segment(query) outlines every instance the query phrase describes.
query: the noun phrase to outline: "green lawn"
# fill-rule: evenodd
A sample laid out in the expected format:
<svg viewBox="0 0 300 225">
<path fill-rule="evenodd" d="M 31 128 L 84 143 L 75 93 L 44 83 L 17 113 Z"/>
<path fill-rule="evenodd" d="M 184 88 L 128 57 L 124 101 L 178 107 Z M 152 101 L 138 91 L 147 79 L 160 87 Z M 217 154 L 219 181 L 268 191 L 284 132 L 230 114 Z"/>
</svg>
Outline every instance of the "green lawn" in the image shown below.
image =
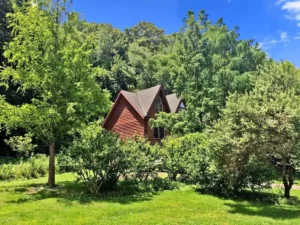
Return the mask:
<svg viewBox="0 0 300 225">
<path fill-rule="evenodd" d="M 118 197 L 105 199 L 92 199 L 83 194 L 83 190 L 81 185 L 73 183 L 74 177 L 70 174 L 57 175 L 57 180 L 60 187 L 55 191 L 50 191 L 41 187 L 46 182 L 46 178 L 27 181 L 0 182 L 0 224 L 73 224 L 178 224 L 232 224 L 236 225 L 243 224 L 300 224 L 300 206 L 278 206 L 245 201 L 227 200 L 207 195 L 202 195 L 195 192 L 189 187 L 174 191 L 167 191 L 152 195 L 140 197 Z M 293 191 L 292 195 L 300 197 L 300 191 Z"/>
</svg>

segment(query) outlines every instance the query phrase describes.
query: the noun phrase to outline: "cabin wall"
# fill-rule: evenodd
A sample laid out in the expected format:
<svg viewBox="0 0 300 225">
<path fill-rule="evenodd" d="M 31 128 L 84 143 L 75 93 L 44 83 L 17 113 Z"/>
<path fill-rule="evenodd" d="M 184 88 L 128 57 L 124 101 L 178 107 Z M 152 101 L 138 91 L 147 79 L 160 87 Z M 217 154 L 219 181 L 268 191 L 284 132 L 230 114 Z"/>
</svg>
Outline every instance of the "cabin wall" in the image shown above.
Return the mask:
<svg viewBox="0 0 300 225">
<path fill-rule="evenodd" d="M 154 133 L 149 124 L 149 122 L 147 122 L 145 123 L 146 127 L 145 131 L 146 136 L 151 143 L 154 143 L 160 140 L 161 139 L 155 139 L 154 137 Z M 163 93 L 161 90 L 158 96 L 162 99 L 163 105 L 163 111 L 168 113 L 171 112 L 167 110 L 168 106 L 168 104 L 164 97 L 163 98 Z M 149 117 L 154 119 L 156 118 L 155 113 L 156 115 L 155 108 L 155 99 L 154 102 L 151 107 L 149 111 Z M 165 137 L 166 136 L 169 134 L 165 133 Z M 146 120 L 149 121 L 149 120 L 150 119 Z"/>
<path fill-rule="evenodd" d="M 120 98 L 118 105 L 115 109 L 110 118 L 105 128 L 110 131 L 120 134 L 120 138 L 124 140 L 124 139 L 133 137 L 135 135 L 140 137 L 144 137 L 144 121 L 141 117 L 136 111 L 128 102 L 123 96 L 120 96 L 121 100 Z"/>
</svg>

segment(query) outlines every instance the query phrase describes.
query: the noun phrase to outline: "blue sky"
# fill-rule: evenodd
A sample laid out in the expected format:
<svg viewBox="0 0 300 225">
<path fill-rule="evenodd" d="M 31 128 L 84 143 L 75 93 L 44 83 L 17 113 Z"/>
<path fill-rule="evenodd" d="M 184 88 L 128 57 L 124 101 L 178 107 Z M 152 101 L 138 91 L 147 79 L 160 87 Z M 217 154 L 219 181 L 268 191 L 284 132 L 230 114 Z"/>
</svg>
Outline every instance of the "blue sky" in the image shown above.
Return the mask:
<svg viewBox="0 0 300 225">
<path fill-rule="evenodd" d="M 197 12 L 203 9 L 209 14 L 211 20 L 216 21 L 219 17 L 223 17 L 226 24 L 232 29 L 236 24 L 240 29 L 241 38 L 246 39 L 255 39 L 268 54 L 268 55 L 276 60 L 288 60 L 294 63 L 298 67 L 300 67 L 300 0 L 74 0 L 74 9 L 82 14 L 83 18 L 90 22 L 109 23 L 122 30 L 135 25 L 140 21 L 146 21 L 154 23 L 158 27 L 164 29 L 167 34 L 178 31 L 182 25 L 182 18 L 184 18 L 188 10 L 192 10 Z"/>
</svg>

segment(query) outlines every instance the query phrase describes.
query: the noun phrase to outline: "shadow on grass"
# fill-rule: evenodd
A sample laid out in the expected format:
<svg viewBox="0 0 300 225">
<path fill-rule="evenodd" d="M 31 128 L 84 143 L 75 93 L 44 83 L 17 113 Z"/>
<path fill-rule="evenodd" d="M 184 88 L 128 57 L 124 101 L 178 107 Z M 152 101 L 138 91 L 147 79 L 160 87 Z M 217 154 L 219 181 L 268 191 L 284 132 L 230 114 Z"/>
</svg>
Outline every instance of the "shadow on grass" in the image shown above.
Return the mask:
<svg viewBox="0 0 300 225">
<path fill-rule="evenodd" d="M 253 216 L 266 217 L 278 220 L 292 219 L 296 218 L 300 218 L 300 209 L 298 208 L 286 206 L 280 206 L 264 204 L 248 204 L 248 205 L 237 203 L 226 203 L 224 204 L 228 206 L 232 209 L 227 212 L 234 214 L 240 214 L 249 216 Z"/>
<path fill-rule="evenodd" d="M 46 185 L 42 183 L 34 184 L 23 185 L 11 187 L 6 189 L 7 192 L 14 193 L 19 193 L 24 194 L 20 199 L 7 201 L 6 203 L 13 203 L 18 204 L 52 198 L 57 198 L 57 202 L 63 203 L 67 205 L 73 205 L 74 203 L 87 204 L 94 202 L 107 202 L 123 204 L 130 204 L 136 202 L 148 201 L 152 199 L 153 196 L 158 194 L 158 192 L 139 193 L 124 195 L 117 192 L 112 192 L 104 193 L 99 196 L 94 196 L 87 192 L 87 188 L 81 183 L 71 181 L 65 182 L 59 182 L 55 188 L 50 188 Z"/>
<path fill-rule="evenodd" d="M 197 192 L 208 195 L 214 195 L 214 196 L 224 200 L 230 200 L 234 203 L 223 203 L 231 208 L 227 213 L 235 214 L 239 214 L 251 216 L 257 216 L 270 218 L 279 220 L 299 218 L 300 220 L 300 198 L 293 196 L 288 200 L 283 198 L 279 193 L 261 192 L 253 192 L 248 190 L 240 192 L 236 194 L 229 195 L 226 197 L 215 194 L 209 193 L 202 189 L 198 189 Z"/>
</svg>

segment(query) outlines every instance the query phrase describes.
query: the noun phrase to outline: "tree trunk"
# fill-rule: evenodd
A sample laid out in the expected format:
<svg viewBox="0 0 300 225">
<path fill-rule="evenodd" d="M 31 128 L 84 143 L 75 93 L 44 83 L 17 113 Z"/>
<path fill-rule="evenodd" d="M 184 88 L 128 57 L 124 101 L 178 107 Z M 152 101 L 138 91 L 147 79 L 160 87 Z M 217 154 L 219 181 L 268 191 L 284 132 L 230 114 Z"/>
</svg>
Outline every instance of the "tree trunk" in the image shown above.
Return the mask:
<svg viewBox="0 0 300 225">
<path fill-rule="evenodd" d="M 284 165 L 283 168 L 283 174 L 282 179 L 283 177 L 284 193 L 284 197 L 288 199 L 290 198 L 290 191 L 293 185 L 293 181 L 294 181 L 292 177 L 293 169 L 290 165 Z"/>
<path fill-rule="evenodd" d="M 174 173 L 169 173 L 168 175 L 170 180 L 172 181 L 176 181 L 176 180 L 178 173 L 176 172 L 172 172 Z"/>
<path fill-rule="evenodd" d="M 291 198 L 290 197 L 290 188 L 285 186 L 284 193 L 284 197 L 287 199 Z"/>
<path fill-rule="evenodd" d="M 55 144 L 54 142 L 50 144 L 49 149 L 49 171 L 48 180 L 48 184 L 50 187 L 54 187 L 55 185 Z"/>
</svg>

